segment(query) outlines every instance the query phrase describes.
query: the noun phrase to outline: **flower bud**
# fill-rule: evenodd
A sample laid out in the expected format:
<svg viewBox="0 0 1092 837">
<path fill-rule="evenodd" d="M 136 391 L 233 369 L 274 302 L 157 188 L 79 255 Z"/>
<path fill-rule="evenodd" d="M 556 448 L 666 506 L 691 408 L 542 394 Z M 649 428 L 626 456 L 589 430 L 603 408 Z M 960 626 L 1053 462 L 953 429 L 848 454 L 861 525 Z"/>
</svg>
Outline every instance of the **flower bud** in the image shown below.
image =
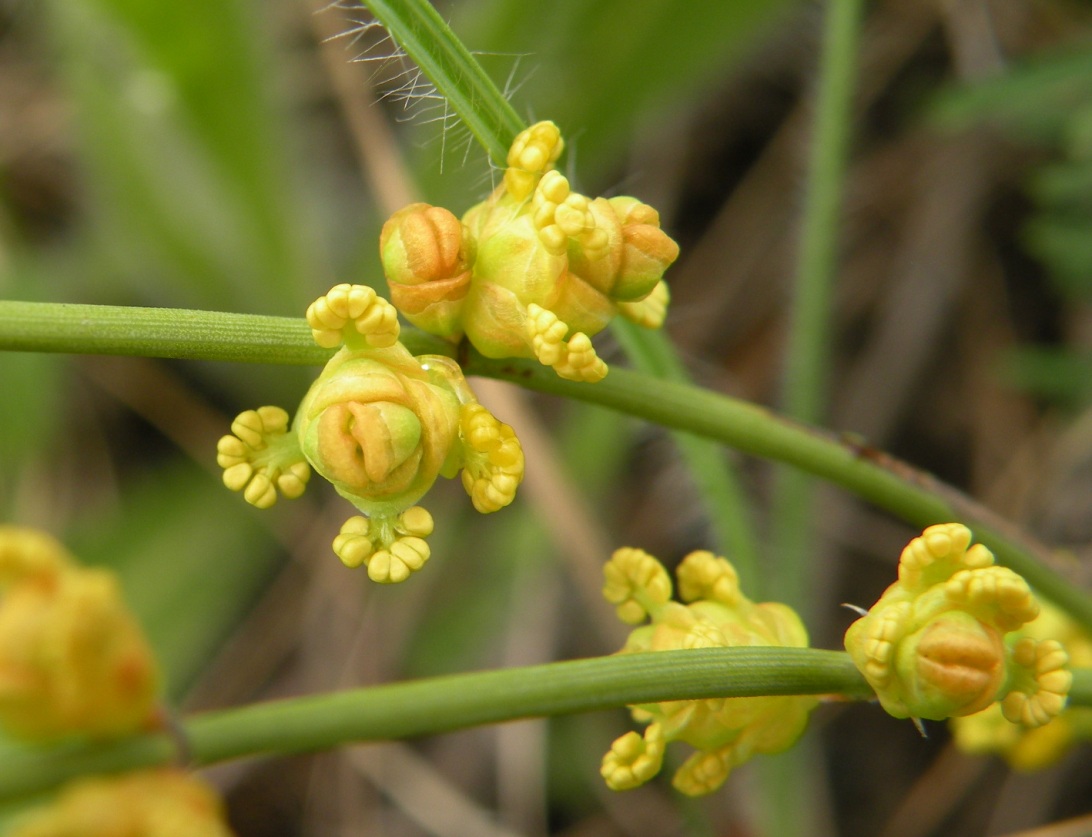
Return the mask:
<svg viewBox="0 0 1092 837">
<path fill-rule="evenodd" d="M 633 625 L 648 617 L 652 623 L 632 630 L 623 653 L 707 647 L 765 646 L 807 647 L 807 633 L 795 612 L 780 603 L 754 604 L 740 592 L 737 574 L 729 562 L 703 550 L 686 556 L 677 571 L 682 604 L 670 600 L 672 582 L 659 561 L 641 550 L 626 548 L 617 550 L 604 569 L 604 596 L 617 607 L 620 618 Z M 603 761 L 601 773 L 611 789 L 622 790 L 641 785 L 660 770 L 666 743 L 679 739 L 699 750 L 676 771 L 672 784 L 686 795 L 704 795 L 720 787 L 732 769 L 758 753 L 775 753 L 787 749 L 798 739 L 817 700 L 807 695 L 660 702 L 631 708 L 635 720 L 650 722 L 643 737 L 632 731 L 617 740 Z"/>
<path fill-rule="evenodd" d="M 845 646 L 887 712 L 895 717 L 936 720 L 978 712 L 999 700 L 1007 714 L 1030 726 L 1041 725 L 1060 712 L 1070 683 L 1064 653 L 1056 643 L 1006 646 L 1005 635 L 1037 617 L 1040 608 L 1024 579 L 1007 568 L 995 566 L 992 554 L 982 545 L 970 546 L 971 532 L 960 524 L 942 524 L 928 528 L 904 549 L 899 564 L 899 578 L 869 611 L 846 631 Z"/>
<path fill-rule="evenodd" d="M 301 449 L 315 470 L 334 485 L 337 491 L 366 511 L 386 510 L 400 512 L 417 502 L 435 482 L 456 438 L 460 405 L 454 393 L 432 383 L 417 361 L 403 351 L 396 353 L 357 355 L 347 352 L 334 357 L 304 397 L 296 420 Z"/>
<path fill-rule="evenodd" d="M 390 288 L 392 302 L 410 322 L 427 331 L 448 338 L 457 339 L 463 336 L 460 317 L 470 280 L 470 268 L 474 261 L 475 242 L 464 230 L 461 222 L 448 210 L 422 203 L 415 203 L 397 212 L 384 224 L 380 238 L 380 250 L 383 266 Z"/>
<path fill-rule="evenodd" d="M 597 228 L 603 231 L 606 245 L 599 250 L 590 252 L 578 246 L 571 247 L 569 253 L 571 270 L 585 282 L 615 303 L 640 301 L 649 295 L 679 254 L 678 245 L 660 229 L 658 212 L 633 197 L 616 197 L 609 199 L 597 198 L 590 206 Z"/>
<path fill-rule="evenodd" d="M 624 246 L 619 274 L 611 292 L 611 298 L 620 301 L 634 301 L 645 298 L 660 280 L 667 269 L 679 256 L 679 246 L 660 227 L 659 214 L 651 207 L 631 197 L 614 197 L 609 202 L 621 225 Z"/>
<path fill-rule="evenodd" d="M 414 505 L 441 475 L 449 479 L 462 472 L 462 481 L 478 512 L 491 513 L 511 503 L 523 474 L 523 453 L 514 432 L 481 407 L 456 361 L 442 355 L 413 356 L 397 339 L 398 327 L 395 307 L 364 285 L 338 285 L 308 307 L 307 318 L 316 342 L 324 346 L 342 345 L 304 396 L 290 429 L 285 411 L 272 406 L 242 413 L 218 444 L 218 462 L 224 469 L 224 483 L 261 509 L 273 505 L 278 492 L 292 498 L 303 492 L 311 467 L 366 516 L 351 517 L 334 541 L 334 551 L 348 568 L 366 566 L 370 579 L 380 583 L 398 583 L 422 567 L 431 555 L 425 539 L 433 530 L 432 518 L 425 509 Z M 391 234 L 393 241 L 424 218 L 445 216 L 409 207 L 404 218 L 416 218 Z"/>
<path fill-rule="evenodd" d="M 950 611 L 927 622 L 918 630 L 904 637 L 897 647 L 895 663 L 897 672 L 904 673 L 905 703 L 914 707 L 915 717 L 938 719 L 976 712 L 993 702 L 1005 679 L 1006 651 L 1000 634 L 991 626 L 982 623 L 964 611 Z"/>
<path fill-rule="evenodd" d="M 69 553 L 55 538 L 38 530 L 14 526 L 0 526 L 0 586 L 7 586 L 27 579 L 55 577 L 72 566 L 72 559 Z"/>
<path fill-rule="evenodd" d="M 238 415 L 232 424 L 232 434 L 221 437 L 217 446 L 217 462 L 224 470 L 222 479 L 226 487 L 234 491 L 242 491 L 247 502 L 259 508 L 269 508 L 275 503 L 279 494 L 291 499 L 299 497 L 305 489 L 310 477 L 310 468 L 299 454 L 295 438 L 288 432 L 288 415 L 282 408 L 265 405 L 257 410 L 248 410 Z"/>
<path fill-rule="evenodd" d="M 32 811 L 16 823 L 9 837 L 194 837 L 231 837 L 232 833 L 225 821 L 222 803 L 212 789 L 195 777 L 173 770 L 147 770 L 115 777 L 91 778 L 76 781 L 66 786 L 51 804 Z"/>
<path fill-rule="evenodd" d="M 85 735 L 98 738 L 123 736 L 150 724 L 155 715 L 159 679 L 152 653 L 139 627 L 125 605 L 115 578 L 108 570 L 79 568 L 68 560 L 58 543 L 47 547 L 53 557 L 47 562 L 24 553 L 24 565 L 38 565 L 36 570 L 8 583 L 0 600 L 0 724 L 13 735 L 32 740 L 48 740 L 70 735 Z M 20 547 L 41 539 L 6 527 L 0 533 L 0 552 L 9 562 Z"/>
</svg>

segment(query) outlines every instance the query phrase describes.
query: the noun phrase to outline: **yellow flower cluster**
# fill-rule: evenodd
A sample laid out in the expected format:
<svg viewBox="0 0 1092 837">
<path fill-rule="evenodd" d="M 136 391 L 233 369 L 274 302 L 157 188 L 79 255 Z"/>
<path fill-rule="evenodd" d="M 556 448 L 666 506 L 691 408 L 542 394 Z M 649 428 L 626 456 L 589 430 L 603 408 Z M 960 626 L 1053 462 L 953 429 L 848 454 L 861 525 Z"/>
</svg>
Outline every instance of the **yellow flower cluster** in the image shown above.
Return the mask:
<svg viewBox="0 0 1092 837">
<path fill-rule="evenodd" d="M 29 742 L 50 742 L 64 737 L 115 738 L 162 726 L 157 704 L 160 680 L 152 653 L 137 622 L 126 607 L 114 576 L 107 570 L 80 567 L 64 547 L 52 537 L 36 530 L 0 525 L 0 724 L 6 733 Z M 215 793 L 181 771 L 142 771 L 118 777 L 81 779 L 64 788 L 56 799 L 18 819 L 7 834 L 18 837 L 231 837 Z"/>
<path fill-rule="evenodd" d="M 106 570 L 79 567 L 59 542 L 39 531 L 0 525 L 0 725 L 12 735 L 31 740 L 47 740 L 76 734 L 98 738 L 120 736 L 148 726 L 155 718 L 159 679 L 153 655 L 136 621 L 125 606 L 115 577 Z"/>
<path fill-rule="evenodd" d="M 661 230 L 657 211 L 632 197 L 589 198 L 572 190 L 569 180 L 553 168 L 565 145 L 555 123 L 541 121 L 517 135 L 511 147 L 502 184 L 488 197 L 465 213 L 461 220 L 448 210 L 418 202 L 394 214 L 384 226 L 379 247 L 393 302 L 413 325 L 456 342 L 465 336 L 480 353 L 491 358 L 534 357 L 566 379 L 598 382 L 608 370 L 589 341 L 617 313 L 645 327 L 657 328 L 663 323 L 669 296 L 662 274 L 678 256 L 677 244 Z"/>
<path fill-rule="evenodd" d="M 1062 712 L 1071 682 L 1066 651 L 1056 639 L 1035 639 L 1027 635 L 1007 645 L 1005 637 L 1039 616 L 1039 605 L 1024 579 L 1007 568 L 994 565 L 994 557 L 982 544 L 971 545 L 972 533 L 959 523 L 932 525 L 906 547 L 899 561 L 899 577 L 866 614 L 852 624 L 845 635 L 845 647 L 887 711 L 894 717 L 937 720 L 976 713 L 999 701 L 1005 719 L 1029 727 L 1041 726 Z"/>
<path fill-rule="evenodd" d="M 515 433 L 479 404 L 457 364 L 443 356 L 413 356 L 399 341 L 398 312 L 418 327 L 456 342 L 465 338 L 487 357 L 534 357 L 567 379 L 599 381 L 608 371 L 589 340 L 617 313 L 651 329 L 661 326 L 670 296 L 661 276 L 678 255 L 678 246 L 660 229 L 657 211 L 631 197 L 590 199 L 572 190 L 568 180 L 553 168 L 565 145 L 555 124 L 543 121 L 518 134 L 511 146 L 502 185 L 460 219 L 444 208 L 415 203 L 393 214 L 380 233 L 380 254 L 394 305 L 363 285 L 340 284 L 314 302 L 305 313 L 317 345 L 339 349 L 305 396 L 291 424 L 287 412 L 271 405 L 241 413 L 217 446 L 224 484 L 261 509 L 303 493 L 313 468 L 363 513 L 348 520 L 334 541 L 334 552 L 350 567 L 366 566 L 370 579 L 384 583 L 400 582 L 422 567 L 430 556 L 431 515 L 416 504 L 438 478 L 458 475 L 478 512 L 492 513 L 511 503 L 524 473 L 523 453 Z"/>
<path fill-rule="evenodd" d="M 780 603 L 754 603 L 741 593 L 736 572 L 728 561 L 703 550 L 687 555 L 676 571 L 682 604 L 671 600 L 673 586 L 666 570 L 655 558 L 639 549 L 625 548 L 617 550 L 605 567 L 604 597 L 615 606 L 619 617 L 629 625 L 652 620 L 633 631 L 621 653 L 712 647 L 806 647 L 809 637 L 794 610 Z M 687 795 L 703 795 L 719 788 L 732 770 L 756 754 L 780 752 L 792 746 L 800 736 L 817 699 L 809 696 L 773 696 L 671 701 L 630 707 L 635 720 L 648 724 L 643 736 L 631 731 L 616 740 L 603 760 L 601 773 L 610 788 L 621 791 L 641 785 L 660 772 L 667 742 L 680 740 L 698 749 L 674 774 L 673 785 Z"/>
<path fill-rule="evenodd" d="M 481 406 L 455 361 L 443 356 L 413 356 L 398 340 L 400 332 L 396 309 L 367 286 L 339 284 L 309 307 L 306 316 L 317 344 L 329 348 L 341 345 L 303 399 L 290 426 L 286 411 L 270 406 L 241 413 L 217 446 L 225 485 L 259 508 L 273 506 L 279 494 L 291 499 L 303 493 L 313 468 L 364 515 L 348 519 L 333 544 L 335 552 L 348 567 L 366 566 L 370 578 L 381 583 L 398 583 L 422 567 L 431 555 L 425 538 L 433 531 L 433 519 L 418 503 L 440 476 L 451 478 L 462 472 L 462 483 L 480 513 L 495 512 L 512 502 L 523 474 L 523 453 L 515 433 Z"/>
<path fill-rule="evenodd" d="M 215 792 L 196 778 L 177 770 L 148 770 L 115 777 L 98 777 L 76 781 L 65 787 L 53 803 L 33 811 L 16 822 L 7 837 L 159 837 L 232 837 L 233 832 L 225 825 L 223 807 Z"/>
</svg>

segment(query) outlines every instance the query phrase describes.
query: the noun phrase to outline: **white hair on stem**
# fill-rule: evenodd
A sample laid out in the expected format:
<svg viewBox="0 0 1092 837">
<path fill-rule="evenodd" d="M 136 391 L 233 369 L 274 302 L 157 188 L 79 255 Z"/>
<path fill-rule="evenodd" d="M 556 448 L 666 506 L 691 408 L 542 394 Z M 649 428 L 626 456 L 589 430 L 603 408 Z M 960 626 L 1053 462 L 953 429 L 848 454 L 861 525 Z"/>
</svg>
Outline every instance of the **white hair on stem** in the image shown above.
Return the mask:
<svg viewBox="0 0 1092 837">
<path fill-rule="evenodd" d="M 460 154 L 460 166 L 465 167 L 476 145 L 473 136 L 446 99 L 392 38 L 380 21 L 362 16 L 368 10 L 357 0 L 333 0 L 316 10 L 315 14 L 338 10 L 350 13 L 346 16 L 347 28 L 326 41 L 345 40 L 347 50 L 355 51 L 348 61 L 375 65 L 371 80 L 377 92 L 377 100 L 384 100 L 401 106 L 401 115 L 395 117 L 397 122 L 407 122 L 419 125 L 439 125 L 440 131 L 425 141 L 426 145 L 439 141 L 439 164 L 441 173 L 449 154 Z M 471 51 L 476 58 L 493 57 L 512 60 L 502 91 L 504 98 L 510 101 L 534 73 L 520 74 L 521 61 L 526 54 L 515 53 Z M 495 187 L 497 166 L 487 157 L 489 182 Z"/>
</svg>

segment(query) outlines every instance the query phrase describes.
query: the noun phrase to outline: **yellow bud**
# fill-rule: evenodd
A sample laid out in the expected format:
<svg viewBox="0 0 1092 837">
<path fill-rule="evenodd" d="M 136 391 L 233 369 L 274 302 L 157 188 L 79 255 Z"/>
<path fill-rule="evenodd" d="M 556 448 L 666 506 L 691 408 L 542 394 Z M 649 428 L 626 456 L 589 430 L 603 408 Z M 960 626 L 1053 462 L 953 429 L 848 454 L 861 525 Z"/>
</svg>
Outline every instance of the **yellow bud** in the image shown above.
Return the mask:
<svg viewBox="0 0 1092 837">
<path fill-rule="evenodd" d="M 346 350 L 335 356 L 305 396 L 296 419 L 299 444 L 310 465 L 366 514 L 398 514 L 421 498 L 434 483 L 455 442 L 460 405 L 453 391 L 432 382 L 420 363 L 400 346 L 397 353 L 356 353 Z"/>
<path fill-rule="evenodd" d="M 604 567 L 605 584 L 602 592 L 605 599 L 615 606 L 619 618 L 628 624 L 637 624 L 671 598 L 672 584 L 667 572 L 655 558 L 642 550 L 633 548 L 622 548 L 615 551 L 610 560 Z"/>
<path fill-rule="evenodd" d="M 462 333 L 460 318 L 463 302 L 469 288 L 470 272 L 475 256 L 475 243 L 456 216 L 443 208 L 417 202 L 397 212 L 384 224 L 380 239 L 380 252 L 393 303 L 412 323 L 425 330 L 447 338 L 458 339 Z"/>
<path fill-rule="evenodd" d="M 683 601 L 688 602 L 705 599 L 722 603 L 731 607 L 740 603 L 742 594 L 739 588 L 738 574 L 729 562 L 723 558 L 719 558 L 707 551 L 697 551 L 689 554 L 680 565 L 677 570 L 680 597 Z"/>
<path fill-rule="evenodd" d="M 647 728 L 644 737 L 632 730 L 616 740 L 603 760 L 600 772 L 609 788 L 618 791 L 632 789 L 646 782 L 658 773 L 662 765 L 666 742 L 660 725 L 654 723 Z"/>
<path fill-rule="evenodd" d="M 657 329 L 661 327 L 666 317 L 667 309 L 670 302 L 670 292 L 666 283 L 662 279 L 644 299 L 634 302 L 617 302 L 618 312 L 627 319 L 644 328 Z"/>
<path fill-rule="evenodd" d="M 343 343 L 357 349 L 391 347 L 397 342 L 400 331 L 396 309 L 388 302 L 377 295 L 373 288 L 363 285 L 352 285 L 343 283 L 335 286 L 328 292 L 313 302 L 306 311 L 306 317 L 316 343 L 324 348 L 334 348 Z"/>
<path fill-rule="evenodd" d="M 370 523 L 366 517 L 360 516 L 353 516 L 343 525 L 339 534 L 334 540 L 333 549 L 347 567 L 354 568 L 363 565 L 375 550 L 369 535 Z"/>
<path fill-rule="evenodd" d="M 477 511 L 484 514 L 497 511 L 511 503 L 522 480 L 524 471 L 524 458 L 519 441 L 511 427 L 500 422 L 478 402 L 464 404 L 460 417 L 460 438 L 463 443 L 463 462 L 462 482 Z"/>
<path fill-rule="evenodd" d="M 289 499 L 299 497 L 305 489 L 310 476 L 310 470 L 299 449 L 295 436 L 288 432 L 288 414 L 279 407 L 266 406 L 243 412 L 232 423 L 232 435 L 222 436 L 217 445 L 217 463 L 224 469 L 223 484 L 232 491 L 242 491 L 246 502 L 264 510 L 275 504 L 279 492 Z"/>
<path fill-rule="evenodd" d="M 660 228 L 659 215 L 655 210 L 632 197 L 615 197 L 608 202 L 620 222 L 623 245 L 621 263 L 617 277 L 611 290 L 612 298 L 621 301 L 635 301 L 646 297 L 661 279 L 664 273 L 679 255 L 679 246 Z"/>
<path fill-rule="evenodd" d="M 28 578 L 41 578 L 54 577 L 72 565 L 71 557 L 65 548 L 52 536 L 34 529 L 12 526 L 0 526 L 0 587 Z"/>
<path fill-rule="evenodd" d="M 913 672 L 903 677 L 908 690 L 907 700 L 914 708 L 914 717 L 937 719 L 976 712 L 993 702 L 1004 681 L 1006 653 L 1000 633 L 958 610 L 928 623 L 919 635 L 909 637 L 900 644 L 896 656 L 896 668 L 900 673 Z"/>
</svg>

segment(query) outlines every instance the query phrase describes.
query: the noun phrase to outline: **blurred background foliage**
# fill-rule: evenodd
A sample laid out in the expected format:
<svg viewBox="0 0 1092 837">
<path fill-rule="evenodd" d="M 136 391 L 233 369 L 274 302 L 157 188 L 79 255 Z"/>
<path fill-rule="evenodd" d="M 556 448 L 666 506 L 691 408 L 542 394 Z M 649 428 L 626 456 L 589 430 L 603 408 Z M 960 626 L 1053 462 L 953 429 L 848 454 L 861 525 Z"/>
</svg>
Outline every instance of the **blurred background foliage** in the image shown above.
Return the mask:
<svg viewBox="0 0 1092 837">
<path fill-rule="evenodd" d="M 673 563 L 690 549 L 717 546 L 694 489 L 665 433 L 616 415 L 482 385 L 482 398 L 521 433 L 533 473 L 517 506 L 482 521 L 454 484 L 439 487 L 429 504 L 439 525 L 428 570 L 400 588 L 379 588 L 340 567 L 328 545 L 349 508 L 323 486 L 260 514 L 220 487 L 213 449 L 237 411 L 267 403 L 294 406 L 314 370 L 98 357 L 0 356 L 0 518 L 58 533 L 85 559 L 117 568 L 162 657 L 171 698 L 183 711 L 436 673 L 611 652 L 624 634 L 598 596 L 599 567 L 615 545 L 639 545 Z M 360 10 L 296 1 L 4 0 L 0 4 L 0 292 L 5 298 L 187 307 L 294 316 L 335 281 L 381 283 L 377 230 L 393 208 L 420 197 L 461 212 L 486 194 L 495 173 L 452 116 Z M 1092 536 L 1092 17 L 1086 4 L 1059 0 L 876 0 L 867 9 L 834 324 L 838 335 L 829 424 L 932 470 L 1071 554 L 1077 574 L 1088 581 Z M 811 2 L 744 0 L 720 3 L 464 0 L 439 7 L 525 117 L 556 120 L 571 142 L 563 165 L 586 193 L 633 194 L 657 206 L 684 254 L 672 271 L 671 333 L 691 370 L 706 386 L 776 405 L 822 8 Z M 681 802 L 664 782 L 620 796 L 601 788 L 598 758 L 627 723 L 622 711 L 214 770 L 241 836 L 309 834 L 753 834 L 762 818 L 750 768 L 709 800 Z M 1088 751 L 1035 778 L 1010 774 L 1000 762 L 958 755 L 939 726 L 927 738 L 871 708 L 824 706 L 808 734 L 822 754 L 821 796 L 806 803 L 811 835 L 999 834 L 1092 812 Z M 849 618 L 838 602 L 870 603 L 888 582 L 908 527 L 831 491 L 815 533 L 814 644 L 836 648 Z M 762 462 L 739 461 L 755 520 L 765 521 L 770 472 Z"/>
</svg>

